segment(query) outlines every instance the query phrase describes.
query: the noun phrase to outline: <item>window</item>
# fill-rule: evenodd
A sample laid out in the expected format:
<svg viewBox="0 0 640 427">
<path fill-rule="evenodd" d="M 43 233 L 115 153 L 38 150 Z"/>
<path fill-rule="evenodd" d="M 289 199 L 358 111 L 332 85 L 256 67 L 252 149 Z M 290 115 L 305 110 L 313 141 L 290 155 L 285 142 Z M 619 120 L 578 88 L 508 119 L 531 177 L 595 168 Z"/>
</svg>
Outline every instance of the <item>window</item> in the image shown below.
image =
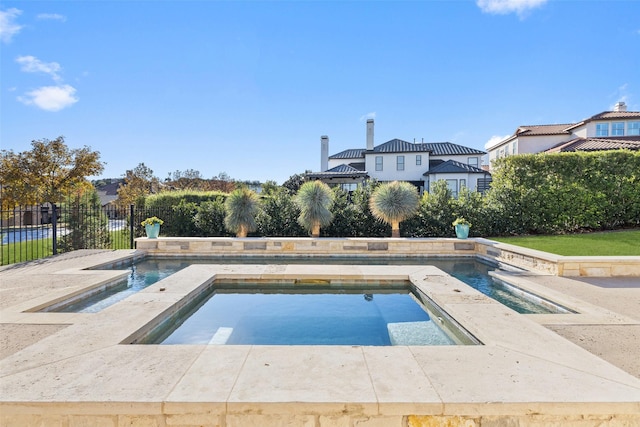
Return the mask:
<svg viewBox="0 0 640 427">
<path fill-rule="evenodd" d="M 375 159 L 375 170 L 378 171 L 382 171 L 383 169 L 383 157 L 381 156 L 376 156 Z"/>
<path fill-rule="evenodd" d="M 461 190 L 464 187 L 466 187 L 466 179 L 461 179 L 459 180 L 460 188 Z"/>
<path fill-rule="evenodd" d="M 609 123 L 600 123 L 596 125 L 596 136 L 609 136 Z"/>
<path fill-rule="evenodd" d="M 478 157 L 469 157 L 468 160 L 468 165 L 476 167 L 478 167 L 479 159 Z"/>
<path fill-rule="evenodd" d="M 416 155 L 416 165 L 418 165 L 418 166 L 422 164 L 422 156 L 420 155 Z"/>
<path fill-rule="evenodd" d="M 636 136 L 640 135 L 640 121 L 630 121 L 632 122 L 628 122 L 627 129 L 627 135 L 632 135 Z"/>
<path fill-rule="evenodd" d="M 613 124 L 612 122 L 611 136 L 624 136 L 624 122 L 614 122 Z"/>
<path fill-rule="evenodd" d="M 358 184 L 356 183 L 344 183 L 340 184 L 341 189 L 347 192 L 351 192 L 356 190 Z"/>
<path fill-rule="evenodd" d="M 403 155 L 401 156 L 397 156 L 397 170 L 400 171 L 404 171 L 405 161 L 405 159 Z"/>
<path fill-rule="evenodd" d="M 455 179 L 447 179 L 446 181 L 447 187 L 452 193 L 453 198 L 454 197 L 457 197 L 458 193 L 458 181 Z"/>
<path fill-rule="evenodd" d="M 512 146 L 512 154 L 515 155 L 517 154 L 517 141 L 513 141 Z"/>
</svg>

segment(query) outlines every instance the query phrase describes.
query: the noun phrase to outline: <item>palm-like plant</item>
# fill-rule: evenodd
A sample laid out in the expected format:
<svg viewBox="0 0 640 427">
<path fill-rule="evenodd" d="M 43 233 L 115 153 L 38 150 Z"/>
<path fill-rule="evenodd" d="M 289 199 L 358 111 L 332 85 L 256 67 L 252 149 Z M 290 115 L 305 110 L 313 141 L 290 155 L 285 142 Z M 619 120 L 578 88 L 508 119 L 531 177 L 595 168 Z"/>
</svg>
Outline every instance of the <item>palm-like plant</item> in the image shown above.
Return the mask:
<svg viewBox="0 0 640 427">
<path fill-rule="evenodd" d="M 320 181 L 310 181 L 303 184 L 298 191 L 294 199 L 295 204 L 299 208 L 301 212 L 298 218 L 299 224 L 305 228 L 311 233 L 312 237 L 319 237 L 320 232 L 320 228 L 330 224 L 333 218 L 333 214 L 331 210 L 334 200 L 334 193 L 328 185 Z"/>
<path fill-rule="evenodd" d="M 246 237 L 249 232 L 253 231 L 258 227 L 255 219 L 259 206 L 259 200 L 256 193 L 246 188 L 239 188 L 230 193 L 226 200 L 224 205 L 226 214 L 224 221 L 226 228 L 230 231 L 235 232 L 237 237 Z"/>
<path fill-rule="evenodd" d="M 399 223 L 414 215 L 417 211 L 419 207 L 419 196 L 416 187 L 407 182 L 392 181 L 394 182 L 381 184 L 374 192 L 371 197 L 369 206 L 372 213 L 376 218 L 391 225 L 392 229 L 392 237 L 400 237 Z"/>
</svg>

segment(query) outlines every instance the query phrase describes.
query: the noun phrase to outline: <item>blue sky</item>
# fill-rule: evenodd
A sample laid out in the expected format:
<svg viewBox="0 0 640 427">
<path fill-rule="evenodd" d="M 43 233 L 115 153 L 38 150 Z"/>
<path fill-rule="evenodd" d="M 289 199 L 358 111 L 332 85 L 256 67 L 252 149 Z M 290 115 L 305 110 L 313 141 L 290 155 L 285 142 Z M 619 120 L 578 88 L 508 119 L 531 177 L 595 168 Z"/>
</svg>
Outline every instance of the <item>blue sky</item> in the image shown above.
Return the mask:
<svg viewBox="0 0 640 427">
<path fill-rule="evenodd" d="M 626 101 L 629 110 L 640 111 L 640 2 L 635 0 L 591 1 L 536 0 L 384 1 L 116 1 L 0 1 L 0 148 L 27 151 L 32 140 L 62 136 L 72 149 L 87 145 L 100 152 L 106 167 L 101 177 L 120 177 L 143 161 L 160 179 L 177 170 L 196 169 L 207 179 L 224 172 L 235 179 L 284 182 L 290 175 L 320 168 L 320 135 L 330 136 L 330 154 L 349 148 L 365 148 L 365 119 L 375 118 L 375 145 L 396 138 L 429 142 L 447 141 L 483 150 L 489 139 L 510 134 L 520 125 L 574 122 L 612 108 L 617 101 Z"/>
</svg>

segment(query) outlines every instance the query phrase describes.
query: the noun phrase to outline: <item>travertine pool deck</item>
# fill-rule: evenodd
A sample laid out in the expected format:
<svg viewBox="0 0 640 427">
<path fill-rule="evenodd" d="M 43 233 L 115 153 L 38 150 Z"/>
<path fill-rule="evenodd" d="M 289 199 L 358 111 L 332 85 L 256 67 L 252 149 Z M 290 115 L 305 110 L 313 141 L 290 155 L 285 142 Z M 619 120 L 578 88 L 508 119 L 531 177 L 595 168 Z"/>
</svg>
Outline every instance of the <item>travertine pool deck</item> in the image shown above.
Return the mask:
<svg viewBox="0 0 640 427">
<path fill-rule="evenodd" d="M 136 251 L 82 251 L 0 270 L 0 320 L 2 331 L 0 370 L 0 425 L 123 426 L 269 426 L 298 425 L 318 427 L 343 426 L 512 425 L 640 425 L 640 378 L 589 352 L 558 334 L 551 328 L 640 327 L 640 315 L 632 306 L 640 304 L 636 278 L 625 278 L 626 288 L 607 287 L 614 279 L 598 285 L 538 273 L 508 274 L 508 279 L 573 309 L 579 314 L 549 315 L 520 315 L 431 266 L 295 265 L 193 265 L 96 314 L 32 312 L 55 300 L 116 279 L 127 272 L 108 270 L 84 270 L 134 255 Z M 484 344 L 472 346 L 406 346 L 384 347 L 342 346 L 276 346 L 130 345 L 140 329 L 163 314 L 175 312 L 175 304 L 217 278 L 297 278 L 408 279 L 426 289 L 427 295 Z M 625 309 L 600 301 L 624 288 Z"/>
</svg>

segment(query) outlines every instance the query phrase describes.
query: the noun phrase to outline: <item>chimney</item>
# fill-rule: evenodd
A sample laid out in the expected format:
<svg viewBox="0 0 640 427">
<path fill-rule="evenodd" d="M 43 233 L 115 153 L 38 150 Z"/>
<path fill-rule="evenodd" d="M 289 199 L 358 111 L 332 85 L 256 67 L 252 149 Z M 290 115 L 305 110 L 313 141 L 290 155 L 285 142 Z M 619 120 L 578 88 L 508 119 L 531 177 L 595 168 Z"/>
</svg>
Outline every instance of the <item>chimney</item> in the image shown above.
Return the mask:
<svg viewBox="0 0 640 427">
<path fill-rule="evenodd" d="M 321 172 L 327 171 L 328 169 L 328 160 L 329 154 L 328 156 L 329 148 L 329 140 L 328 136 L 324 135 L 322 136 L 321 137 Z"/>
<path fill-rule="evenodd" d="M 367 119 L 366 125 L 367 127 L 367 134 L 366 138 L 367 146 L 366 145 L 367 150 L 372 151 L 374 148 L 374 120 L 372 119 Z"/>
<path fill-rule="evenodd" d="M 614 111 L 619 112 L 625 112 L 627 111 L 627 107 L 625 103 L 626 102 L 621 101 L 619 102 L 617 102 L 614 107 Z"/>
</svg>

